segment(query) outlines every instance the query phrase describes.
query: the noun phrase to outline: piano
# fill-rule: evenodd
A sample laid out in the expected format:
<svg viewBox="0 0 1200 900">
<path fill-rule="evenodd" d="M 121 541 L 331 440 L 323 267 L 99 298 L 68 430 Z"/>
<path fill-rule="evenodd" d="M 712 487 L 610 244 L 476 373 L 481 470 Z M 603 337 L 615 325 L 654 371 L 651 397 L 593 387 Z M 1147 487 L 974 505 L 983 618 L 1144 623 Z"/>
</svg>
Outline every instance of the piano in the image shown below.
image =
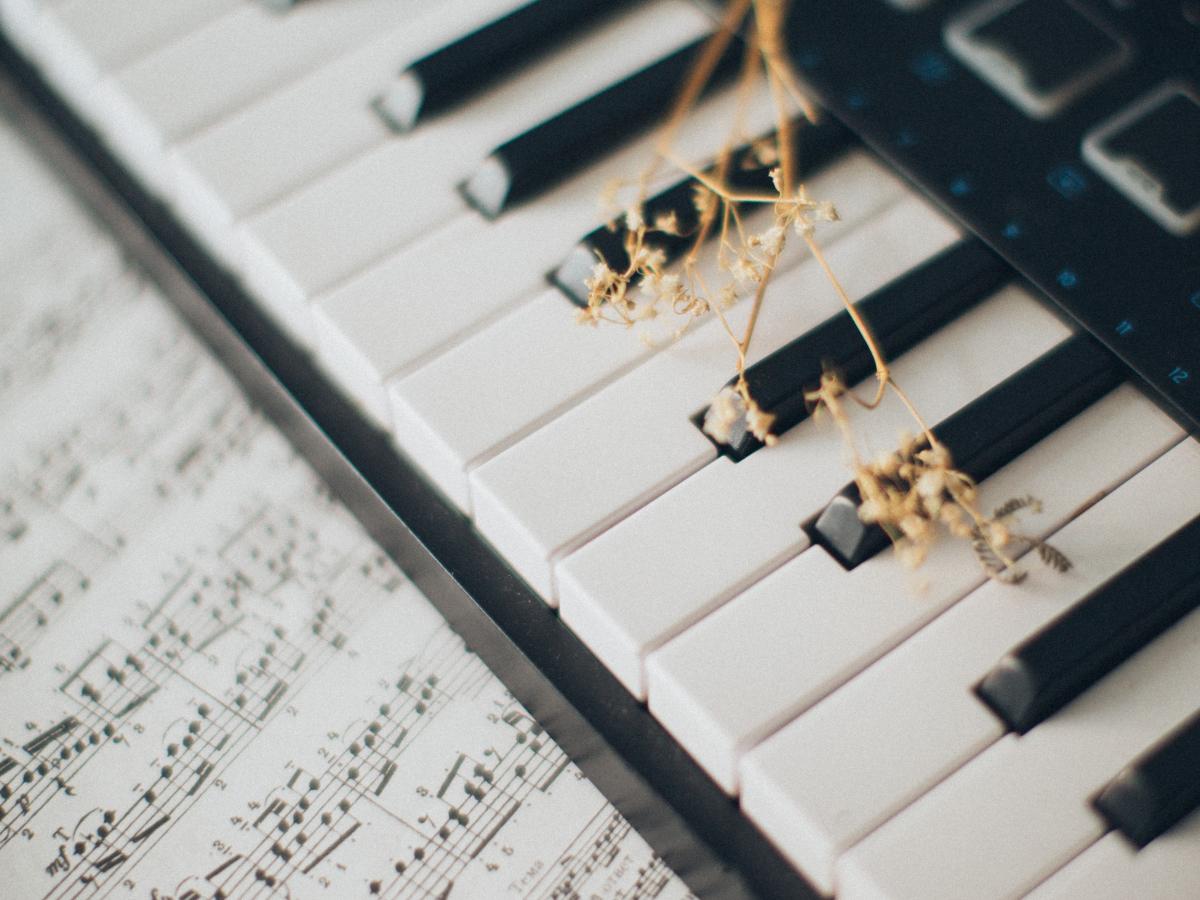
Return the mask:
<svg viewBox="0 0 1200 900">
<path fill-rule="evenodd" d="M 783 415 L 776 447 L 716 445 L 699 427 L 707 403 L 733 373 L 727 339 L 711 316 L 672 341 L 577 326 L 578 263 L 605 234 L 597 198 L 611 181 L 637 172 L 654 146 L 646 112 L 663 107 L 681 58 L 713 31 L 719 11 L 680 0 L 569 2 L 562 0 L 0 0 L 5 76 L 61 160 L 241 381 L 473 647 L 700 896 L 837 897 L 1200 897 L 1200 164 L 1200 3 L 1174 0 L 791 0 L 787 40 L 795 68 L 825 112 L 822 126 L 804 129 L 809 195 L 836 202 L 842 220 L 817 232 L 848 292 L 886 322 L 896 376 L 933 424 L 972 446 L 983 509 L 1034 496 L 1018 523 L 1033 538 L 1018 585 L 988 578 L 967 544 L 944 540 L 911 572 L 860 527 L 839 435 L 804 409 L 802 380 L 845 327 L 816 260 L 796 252 L 779 265 L 748 363 Z M 709 91 L 677 138 L 682 154 L 710 160 L 740 100 L 728 85 Z M 890 405 L 862 420 L 862 439 L 885 450 L 907 419 Z M 564 143 L 555 122 L 598 128 L 588 147 Z M 769 104 L 742 107 L 748 134 L 772 128 Z M 1038 564 L 1040 540 L 1071 563 L 1066 573 Z M 839 364 L 870 384 L 852 353 Z"/>
</svg>

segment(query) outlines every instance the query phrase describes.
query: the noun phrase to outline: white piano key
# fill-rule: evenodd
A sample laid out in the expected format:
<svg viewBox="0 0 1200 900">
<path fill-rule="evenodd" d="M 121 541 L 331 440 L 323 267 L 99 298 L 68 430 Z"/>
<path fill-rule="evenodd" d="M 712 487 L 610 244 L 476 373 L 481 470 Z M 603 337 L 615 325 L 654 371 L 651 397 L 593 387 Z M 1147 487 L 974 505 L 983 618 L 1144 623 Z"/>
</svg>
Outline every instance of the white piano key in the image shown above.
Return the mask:
<svg viewBox="0 0 1200 900">
<path fill-rule="evenodd" d="M 93 122 L 136 173 L 164 197 L 170 195 L 170 168 L 165 154 L 166 149 L 230 112 L 355 45 L 377 31 L 405 22 L 418 0 L 339 0 L 329 3 L 303 3 L 282 17 L 250 2 L 128 66 L 99 84 L 95 96 Z"/>
<path fill-rule="evenodd" d="M 1192 713 L 1200 706 L 1195 687 L 1200 681 L 1200 614 L 1199 610 L 1184 619 L 1073 702 L 1024 736 L 1007 735 L 843 855 L 836 870 L 840 898 L 1009 898 L 1028 891 L 1100 837 L 1106 826 L 1087 801 L 1119 768 Z M 1195 486 L 1200 455 L 1195 444 L 1185 447 L 1188 464 L 1181 477 Z M 1152 518 L 1143 506 L 1142 525 Z"/>
<path fill-rule="evenodd" d="M 493 448 L 498 448 L 509 434 L 516 439 L 563 409 L 598 380 L 618 375 L 648 352 L 627 330 L 614 328 L 597 332 L 580 327 L 574 320 L 574 312 L 560 292 L 552 288 L 408 377 L 389 383 L 394 439 L 461 511 L 471 512 L 466 470 Z"/>
<path fill-rule="evenodd" d="M 748 748 L 823 697 L 983 581 L 982 573 L 966 546 L 952 543 L 937 550 L 917 574 L 906 571 L 891 554 L 881 554 L 848 573 L 820 549 L 806 552 L 649 656 L 646 665 L 650 709 L 726 790 L 737 790 L 737 761 Z M 1085 501 L 1123 481 L 1181 438 L 1178 427 L 1131 388 L 1120 388 L 983 483 L 982 508 L 989 509 L 1014 495 L 1033 494 L 1044 502 L 1044 514 L 1022 519 L 1022 531 L 1043 534 L 1067 521 Z M 839 786 L 836 796 L 847 799 L 863 782 Z M 863 787 L 865 802 L 879 798 L 879 789 Z M 817 870 L 818 863 L 805 859 L 805 871 Z"/>
<path fill-rule="evenodd" d="M 176 187 L 175 205 L 187 224 L 226 262 L 236 268 L 239 243 L 233 226 L 245 217 L 392 135 L 369 105 L 373 97 L 408 61 L 510 9 L 521 0 L 444 0 L 413 5 L 413 19 L 388 30 L 362 48 L 315 71 L 231 115 L 170 151 Z"/>
<path fill-rule="evenodd" d="M 1195 813 L 1139 851 L 1118 833 L 1110 832 L 1058 871 L 1029 895 L 1030 900 L 1128 900 L 1135 897 L 1139 900 L 1173 900 L 1200 895 L 1200 813 Z"/>
<path fill-rule="evenodd" d="M 67 0 L 44 9 L 31 36 L 32 48 L 49 80 L 85 115 L 91 115 L 94 92 L 102 77 L 243 5 L 246 0 L 174 0 L 170 4 L 157 0 Z"/>
<path fill-rule="evenodd" d="M 469 211 L 432 235 L 392 255 L 315 301 L 312 318 L 322 365 L 381 427 L 389 427 L 392 419 L 383 383 L 390 377 L 400 377 L 426 361 L 441 348 L 519 302 L 531 298 L 545 286 L 545 273 L 561 260 L 573 242 L 603 218 L 598 197 L 614 179 L 628 179 L 647 166 L 650 141 L 644 138 L 579 174 L 533 203 L 519 207 L 492 223 Z M 737 101 L 732 91 L 723 91 L 701 104 L 678 134 L 677 147 L 687 158 L 704 159 L 724 133 Z M 747 111 L 747 129 L 767 128 L 772 116 L 769 107 L 758 102 Z M 892 176 L 880 175 L 870 187 L 885 193 L 896 190 Z"/>
<path fill-rule="evenodd" d="M 0 0 L 0 22 L 4 27 L 8 39 L 16 46 L 26 53 L 32 53 L 36 46 L 36 34 L 42 16 L 46 10 L 60 5 L 66 0 Z"/>
<path fill-rule="evenodd" d="M 477 526 L 546 601 L 555 602 L 551 571 L 556 561 L 714 459 L 715 447 L 689 420 L 732 373 L 733 348 L 717 320 L 703 324 L 613 384 L 471 473 L 471 489 Z M 847 281 L 852 295 L 865 294 L 954 239 L 955 230 L 921 201 L 911 197 L 831 247 L 830 262 Z M 751 351 L 752 362 L 821 321 L 839 308 L 834 292 L 816 274 L 815 260 L 781 277 L 772 302 L 765 303 Z M 731 314 L 735 330 L 746 309 L 735 309 Z M 785 302 L 791 297 L 804 297 L 804 302 Z"/>
<path fill-rule="evenodd" d="M 616 377 L 652 351 L 629 330 L 616 327 L 583 328 L 575 322 L 575 309 L 558 290 L 550 289 L 401 380 L 389 384 L 396 441 L 465 512 L 470 510 L 467 472 L 557 415 L 590 391 Z M 825 239 L 830 244 L 897 199 L 904 188 L 863 153 L 854 153 L 814 177 L 808 185 L 814 197 L 838 196 L 841 219 Z M 788 253 L 775 276 L 800 263 L 801 253 Z M 702 275 L 708 283 L 719 283 L 720 274 L 714 266 Z M 659 320 L 661 333 L 675 324 Z"/>
<path fill-rule="evenodd" d="M 969 690 L 1003 653 L 1193 516 L 1200 498 L 1200 479 L 1195 476 L 1197 449 L 1194 444 L 1177 447 L 1050 537 L 1076 565 L 1068 575 L 1041 570 L 1036 560 L 1028 560 L 1029 577 L 1022 586 L 986 584 L 743 758 L 740 770 L 744 810 L 822 889 L 831 890 L 836 856 L 1002 734 L 1002 724 Z M 1121 478 L 1183 437 L 1179 428 L 1132 388 L 1121 388 L 984 484 L 988 505 L 1028 491 L 1044 499 L 1047 523 L 1029 515 L 1021 521 L 1026 531 L 1051 527 Z M 808 586 L 797 566 L 792 597 L 798 607 L 820 604 L 814 616 L 790 615 L 778 629 L 798 634 L 795 654 L 801 658 L 810 650 L 806 632 L 828 618 L 830 641 L 847 645 L 846 657 L 859 667 L 870 660 L 859 633 L 893 641 L 935 615 L 979 580 L 977 564 L 966 547 L 956 543 L 934 553 L 922 574 L 929 587 L 906 602 L 895 595 L 905 575 L 893 561 L 877 558 L 842 576 L 851 586 L 831 596 L 838 582 L 824 579 Z M 854 672 L 854 665 L 816 667 L 806 683 L 808 703 Z M 1148 506 L 1154 506 L 1153 523 L 1140 513 Z M 793 764 L 798 757 L 810 761 L 802 768 Z"/>
<path fill-rule="evenodd" d="M 636 696 L 646 696 L 645 655 L 809 545 L 800 523 L 813 515 L 849 479 L 840 432 L 823 421 L 807 420 L 785 434 L 776 447 L 762 450 L 737 464 L 724 457 L 560 564 L 558 576 L 561 616 Z M 898 381 L 930 420 L 936 421 L 990 388 L 1066 333 L 1034 300 L 1011 288 L 952 323 L 893 363 Z M 854 426 L 864 442 L 883 449 L 893 443 L 898 430 L 912 428 L 905 409 L 896 402 L 860 419 Z M 711 773 L 730 791 L 735 780 L 731 764 Z M 821 273 L 813 271 L 811 286 L 794 294 L 805 297 L 818 288 Z M 876 243 L 863 244 L 864 261 L 875 258 Z M 874 383 L 873 376 L 860 389 L 869 393 Z"/>
<path fill-rule="evenodd" d="M 710 23 L 695 7 L 680 0 L 660 0 L 600 28 L 586 38 L 533 65 L 456 112 L 408 135 L 398 136 L 246 221 L 241 228 L 245 279 L 262 304 L 300 342 L 312 344 L 311 300 L 371 263 L 442 224 L 467 207 L 453 189 L 498 142 L 585 97 L 607 81 L 637 69 L 650 60 L 705 33 Z M 459 247 L 459 266 L 470 248 Z M 487 278 L 480 270 L 475 289 Z"/>
</svg>

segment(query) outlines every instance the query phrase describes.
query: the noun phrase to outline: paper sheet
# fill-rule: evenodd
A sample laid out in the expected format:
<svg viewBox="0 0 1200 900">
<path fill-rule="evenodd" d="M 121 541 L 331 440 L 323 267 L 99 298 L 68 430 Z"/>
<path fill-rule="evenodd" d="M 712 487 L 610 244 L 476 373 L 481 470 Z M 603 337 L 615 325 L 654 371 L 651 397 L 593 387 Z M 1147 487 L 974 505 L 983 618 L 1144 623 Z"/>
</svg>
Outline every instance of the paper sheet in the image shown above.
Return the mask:
<svg viewBox="0 0 1200 900">
<path fill-rule="evenodd" d="M 232 382 L 116 246 L 0 119 L 0 497 L 0 897 L 29 897 L 686 897 L 687 890 L 369 539 L 268 422 L 250 409 Z"/>
</svg>

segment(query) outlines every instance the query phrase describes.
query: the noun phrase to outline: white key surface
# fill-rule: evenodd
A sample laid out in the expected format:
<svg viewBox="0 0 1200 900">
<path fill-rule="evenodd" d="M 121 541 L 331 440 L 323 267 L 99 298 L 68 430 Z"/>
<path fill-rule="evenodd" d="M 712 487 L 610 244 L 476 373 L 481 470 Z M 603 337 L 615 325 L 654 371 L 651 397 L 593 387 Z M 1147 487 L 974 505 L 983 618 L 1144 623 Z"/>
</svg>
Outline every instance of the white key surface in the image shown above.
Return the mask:
<svg viewBox="0 0 1200 900">
<path fill-rule="evenodd" d="M 1139 900 L 1179 900 L 1200 895 L 1200 812 L 1196 812 L 1139 851 L 1118 832 L 1110 832 L 1058 871 L 1029 895 L 1030 900 L 1128 900 L 1135 897 Z"/>
<path fill-rule="evenodd" d="M 163 196 L 171 195 L 170 168 L 165 153 L 167 148 L 316 65 L 348 50 L 380 30 L 404 23 L 419 0 L 338 0 L 334 2 L 301 3 L 284 15 L 269 12 L 260 2 L 247 3 L 138 60 L 102 82 L 95 95 L 94 123 L 140 177 Z"/>
<path fill-rule="evenodd" d="M 492 223 L 472 212 L 465 212 L 427 238 L 398 251 L 315 301 L 312 315 L 321 362 L 363 409 L 384 428 L 392 423 L 384 383 L 389 377 L 401 377 L 431 358 L 440 349 L 505 310 L 542 292 L 546 273 L 563 259 L 574 243 L 612 212 L 601 210 L 601 194 L 614 180 L 634 177 L 649 163 L 651 138 L 643 137 L 546 193 L 535 202 L 521 205 Z M 677 147 L 690 158 L 703 159 L 724 134 L 737 98 L 726 90 L 700 106 L 678 134 Z M 747 128 L 770 121 L 770 109 L 758 103 L 748 110 Z"/>
<path fill-rule="evenodd" d="M 563 618 L 638 697 L 646 694 L 643 662 L 645 655 L 809 545 L 799 522 L 811 517 L 848 479 L 840 432 L 810 419 L 785 434 L 776 447 L 759 451 L 737 464 L 723 456 L 682 485 L 601 536 L 559 566 L 559 598 Z M 1065 332 L 1029 298 L 1011 290 L 974 310 L 895 362 L 898 378 L 925 414 L 936 420 L 972 399 L 1062 336 Z M 862 419 L 855 427 L 867 443 L 883 449 L 909 421 L 898 403 Z M 875 264 L 880 244 L 871 234 L 850 238 L 862 255 L 859 265 Z M 823 274 L 811 267 L 811 283 L 795 295 L 806 296 L 818 287 Z M 721 771 L 719 783 L 732 788 L 732 770 Z M 836 271 L 848 271 L 854 263 L 832 261 Z M 860 389 L 869 393 L 873 378 Z"/>
<path fill-rule="evenodd" d="M 1000 736 L 1003 727 L 970 690 L 1000 656 L 1191 518 L 1200 504 L 1199 445 L 1191 442 L 1180 444 L 1049 537 L 1075 563 L 1067 574 L 1044 570 L 1031 560 L 1027 580 L 1017 586 L 988 582 L 744 757 L 741 770 L 743 809 L 786 854 L 824 888 L 832 887 L 834 859 L 843 851 Z M 1155 411 L 1144 423 L 1162 439 L 1172 440 L 1172 427 Z M 929 573 L 931 590 L 956 570 L 940 562 Z M 793 766 L 796 758 L 805 758 L 805 767 Z"/>
<path fill-rule="evenodd" d="M 732 346 L 716 320 L 700 325 L 636 369 L 471 473 L 471 488 L 477 526 L 548 603 L 555 600 L 551 572 L 556 561 L 713 460 L 716 449 L 688 418 L 706 403 L 732 371 Z M 940 238 L 950 241 L 954 230 L 918 199 L 905 200 L 831 248 L 830 261 L 848 280 L 854 295 L 870 291 L 924 257 Z M 765 303 L 751 350 L 751 362 L 812 327 L 839 308 L 832 290 L 812 274 L 814 262 L 780 277 L 775 296 L 804 296 L 804 302 Z M 811 289 L 799 295 L 786 285 L 794 281 Z M 732 310 L 735 331 L 747 310 Z"/>
<path fill-rule="evenodd" d="M 500 143 L 581 100 L 611 82 L 707 32 L 711 24 L 696 8 L 682 0 L 658 0 L 610 23 L 531 66 L 447 116 L 388 141 L 245 222 L 241 227 L 246 281 L 267 310 L 302 343 L 313 343 L 309 303 L 321 292 L 449 220 L 466 207 L 454 189 Z M 476 289 L 486 282 L 486 273 L 480 271 Z"/>
<path fill-rule="evenodd" d="M 888 551 L 847 572 L 820 547 L 811 549 L 650 655 L 646 664 L 650 709 L 726 790 L 736 790 L 738 761 L 747 749 L 825 695 L 984 581 L 981 570 L 966 544 L 946 537 L 932 558 L 915 573 L 908 570 Z M 1104 398 L 983 483 L 980 508 L 992 509 L 1013 496 L 1035 495 L 1043 504 L 1043 514 L 1022 517 L 1020 531 L 1041 535 L 1068 522 L 1081 505 L 1132 476 L 1182 437 L 1178 426 L 1135 390 L 1126 386 Z M 922 702 L 920 724 L 903 733 L 927 735 L 945 727 L 948 706 L 970 700 L 970 712 L 983 709 L 951 675 L 967 651 L 932 663 L 915 648 L 956 614 L 951 611 L 861 677 L 876 685 L 862 696 L 887 699 L 841 722 L 848 734 L 853 727 L 861 744 L 879 748 L 879 759 L 897 759 L 874 769 L 869 779 L 856 772 L 839 778 L 836 755 L 812 764 L 813 778 L 826 786 L 818 794 L 840 797 L 838 824 L 866 830 L 896 805 L 879 781 L 896 782 L 916 754 L 941 744 L 932 741 L 913 748 L 888 729 L 898 721 L 912 723 L 913 703 L 895 705 L 913 686 L 895 676 L 893 657 L 909 654 L 921 676 L 932 676 L 943 692 Z M 852 823 L 847 807 L 852 797 L 875 811 L 870 823 Z M 828 887 L 828 855 L 819 863 L 805 859 L 805 870 L 822 870 L 822 887 Z M 1016 605 L 1041 619 L 1046 608 L 1024 607 L 1019 596 Z M 989 632 L 989 640 L 1016 642 Z"/>
<path fill-rule="evenodd" d="M 734 464 L 722 456 L 684 483 L 563 561 L 558 567 L 559 601 L 564 619 L 636 695 L 645 696 L 641 656 L 808 545 L 797 523 L 808 515 L 809 497 L 824 495 L 845 477 L 840 446 L 831 430 L 813 438 L 831 453 L 820 473 L 786 474 L 780 483 L 765 485 L 784 457 L 794 463 L 795 446 L 808 446 L 811 425 L 801 425 L 760 458 Z M 855 282 L 849 287 L 855 296 L 865 295 L 951 243 L 958 234 L 917 200 L 905 200 L 829 248 L 830 266 Z M 775 284 L 775 302 L 766 304 L 751 353 L 763 355 L 842 310 L 820 267 L 813 260 Z M 692 377 L 692 390 L 707 386 L 707 397 L 689 397 L 689 406 L 672 414 L 685 418 L 699 409 L 723 380 L 707 375 L 705 382 Z M 658 376 L 658 385 L 676 385 L 684 381 L 673 374 Z M 711 364 L 727 363 L 716 350 L 708 351 Z"/>
<path fill-rule="evenodd" d="M 246 0 L 173 0 L 169 4 L 158 0 L 67 0 L 46 8 L 40 16 L 31 47 L 52 83 L 86 113 L 91 107 L 93 91 L 101 78 L 243 5 Z"/>
<path fill-rule="evenodd" d="M 839 858 L 836 875 L 839 897 L 1011 897 L 1035 886 L 1103 834 L 1106 826 L 1087 801 L 1122 767 L 1193 713 L 1200 704 L 1195 688 L 1200 681 L 1200 613 L 1186 617 L 1067 706 L 1023 736 L 1006 735 Z M 1077 593 L 1064 585 L 1103 570 L 1107 557 L 1116 557 L 1136 540 L 1118 525 L 1135 521 L 1140 530 L 1158 529 L 1160 519 L 1181 523 L 1193 517 L 1200 494 L 1200 444 L 1188 439 L 1112 496 L 1133 497 L 1118 520 L 1095 523 L 1089 532 L 1094 552 L 1088 555 L 1062 532 L 1064 550 L 1077 553 L 1079 573 L 1072 578 L 1032 577 L 1019 589 L 1025 596 L 994 596 L 976 620 L 970 636 L 977 641 L 990 626 L 1000 630 L 1012 604 L 1040 605 L 1038 600 Z M 1166 475 L 1168 486 L 1146 493 L 1145 479 Z M 1186 497 L 1187 513 L 1177 513 Z"/>
<path fill-rule="evenodd" d="M 4 27 L 8 38 L 17 46 L 28 53 L 36 52 L 38 32 L 44 12 L 62 4 L 63 0 L 0 0 L 0 22 Z"/>
<path fill-rule="evenodd" d="M 405 378 L 389 385 L 397 443 L 423 466 L 440 488 L 465 511 L 470 510 L 467 472 L 559 414 L 590 391 L 614 379 L 653 351 L 633 331 L 616 326 L 582 327 L 574 321 L 576 308 L 557 290 L 546 291 Z M 904 189 L 864 154 L 854 153 L 809 181 L 813 196 L 838 196 L 841 219 L 827 240 L 836 240 L 895 200 Z M 664 317 L 655 322 L 660 343 L 678 323 Z M 788 253 L 775 276 L 800 263 L 800 253 Z M 720 283 L 721 274 L 713 264 L 703 276 L 709 284 Z M 715 259 L 715 247 L 711 247 L 704 261 Z"/>
<path fill-rule="evenodd" d="M 361 48 L 314 71 L 225 118 L 170 151 L 176 188 L 175 205 L 188 224 L 229 264 L 238 262 L 235 223 L 392 135 L 369 103 L 397 72 L 414 59 L 508 11 L 521 0 L 428 0 L 412 4 L 412 19 L 387 30 Z"/>
</svg>

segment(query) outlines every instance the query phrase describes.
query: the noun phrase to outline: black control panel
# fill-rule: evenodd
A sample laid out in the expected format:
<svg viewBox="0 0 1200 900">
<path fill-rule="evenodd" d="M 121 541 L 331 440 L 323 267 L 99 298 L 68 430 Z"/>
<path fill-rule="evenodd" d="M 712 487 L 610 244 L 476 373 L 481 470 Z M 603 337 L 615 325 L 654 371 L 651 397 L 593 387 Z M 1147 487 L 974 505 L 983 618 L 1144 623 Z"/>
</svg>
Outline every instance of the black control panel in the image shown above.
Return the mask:
<svg viewBox="0 0 1200 900">
<path fill-rule="evenodd" d="M 793 0 L 790 40 L 798 70 L 827 107 L 981 237 L 1152 385 L 1181 419 L 1200 432 L 1200 1 L 1180 0 Z"/>
</svg>

